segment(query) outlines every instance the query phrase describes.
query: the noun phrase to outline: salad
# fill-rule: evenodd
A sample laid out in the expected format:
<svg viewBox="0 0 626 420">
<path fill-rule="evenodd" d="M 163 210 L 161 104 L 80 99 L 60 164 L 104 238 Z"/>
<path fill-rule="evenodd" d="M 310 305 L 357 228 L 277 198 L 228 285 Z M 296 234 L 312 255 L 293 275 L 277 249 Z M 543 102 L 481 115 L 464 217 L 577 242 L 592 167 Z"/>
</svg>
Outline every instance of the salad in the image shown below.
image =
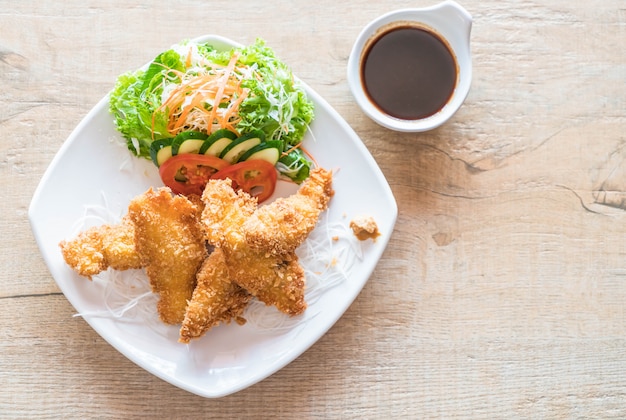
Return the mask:
<svg viewBox="0 0 626 420">
<path fill-rule="evenodd" d="M 110 96 L 110 111 L 114 117 L 117 130 L 123 135 L 130 151 L 136 156 L 152 160 L 158 168 L 163 182 L 177 194 L 201 194 L 207 181 L 212 178 L 230 178 L 235 186 L 257 197 L 260 202 L 272 195 L 277 178 L 285 178 L 299 184 L 308 177 L 313 162 L 301 148 L 301 142 L 314 115 L 314 106 L 290 70 L 260 38 L 251 45 L 220 52 L 210 44 L 184 41 L 159 54 L 147 67 L 120 75 Z"/>
</svg>

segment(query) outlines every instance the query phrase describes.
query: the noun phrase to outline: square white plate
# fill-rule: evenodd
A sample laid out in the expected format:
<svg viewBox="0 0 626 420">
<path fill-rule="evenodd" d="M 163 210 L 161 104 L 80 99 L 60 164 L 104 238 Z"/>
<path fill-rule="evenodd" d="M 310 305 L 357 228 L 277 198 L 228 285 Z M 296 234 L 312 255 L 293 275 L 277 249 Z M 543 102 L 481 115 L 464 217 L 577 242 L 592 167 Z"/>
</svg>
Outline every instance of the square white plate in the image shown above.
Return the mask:
<svg viewBox="0 0 626 420">
<path fill-rule="evenodd" d="M 173 385 L 204 397 L 221 397 L 243 389 L 267 377 L 297 358 L 322 336 L 342 315 L 359 293 L 369 278 L 390 239 L 397 217 L 397 206 L 388 183 L 371 155 L 355 132 L 316 92 L 304 85 L 308 96 L 315 104 L 315 119 L 303 143 L 322 168 L 333 169 L 335 194 L 328 210 L 311 236 L 299 250 L 304 268 L 316 278 L 307 277 L 306 297 L 309 307 L 302 316 L 289 318 L 262 304 L 254 304 L 245 315 L 249 322 L 242 326 L 234 323 L 213 328 L 202 338 L 188 345 L 177 343 L 178 327 L 159 324 L 150 295 L 122 313 L 120 309 L 132 299 L 149 291 L 144 273 L 140 269 L 122 273 L 105 272 L 90 281 L 74 273 L 64 262 L 58 244 L 88 226 L 115 221 L 124 214 L 130 199 L 151 187 L 163 186 L 156 167 L 149 161 L 131 156 L 108 110 L 108 96 L 102 99 L 79 124 L 64 143 L 46 171 L 34 195 L 29 210 L 31 226 L 45 262 L 59 287 L 76 310 L 106 341 L 136 364 Z M 373 216 L 382 234 L 375 241 L 358 242 L 349 231 L 349 220 L 360 215 Z M 194 41 L 209 42 L 218 49 L 239 45 L 228 39 L 216 36 L 204 36 Z M 285 195 L 292 191 L 281 186 L 274 195 Z"/>
</svg>

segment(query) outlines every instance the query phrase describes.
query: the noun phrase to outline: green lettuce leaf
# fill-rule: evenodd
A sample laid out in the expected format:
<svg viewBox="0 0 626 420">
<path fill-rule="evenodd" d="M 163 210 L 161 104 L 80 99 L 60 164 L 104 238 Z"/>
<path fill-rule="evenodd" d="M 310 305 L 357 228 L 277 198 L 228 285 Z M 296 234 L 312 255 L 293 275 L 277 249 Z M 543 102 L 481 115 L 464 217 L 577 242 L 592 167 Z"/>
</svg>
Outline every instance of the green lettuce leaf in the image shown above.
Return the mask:
<svg viewBox="0 0 626 420">
<path fill-rule="evenodd" d="M 314 116 L 314 105 L 307 97 L 302 86 L 294 77 L 291 71 L 260 38 L 254 44 L 228 51 L 218 51 L 208 43 L 197 45 L 197 52 L 211 62 L 222 65 L 227 65 L 235 51 L 239 54 L 239 62 L 251 67 L 253 75 L 242 80 L 242 86 L 250 90 L 249 96 L 240 104 L 239 113 L 241 119 L 236 128 L 242 134 L 258 129 L 264 132 L 267 140 L 280 140 L 284 145 L 284 153 L 301 142 Z M 145 69 L 120 75 L 110 95 L 110 112 L 114 115 L 116 127 L 126 140 L 128 148 L 137 156 L 150 159 L 150 145 L 155 140 L 173 137 L 167 130 L 167 117 L 165 111 L 158 111 L 162 102 L 164 87 L 180 83 L 180 74 L 195 70 L 185 68 L 186 57 L 181 56 L 187 49 L 174 47 L 157 56 Z M 311 164 L 299 150 L 284 157 L 287 162 L 276 166 L 282 174 L 298 182 L 307 177 Z"/>
</svg>

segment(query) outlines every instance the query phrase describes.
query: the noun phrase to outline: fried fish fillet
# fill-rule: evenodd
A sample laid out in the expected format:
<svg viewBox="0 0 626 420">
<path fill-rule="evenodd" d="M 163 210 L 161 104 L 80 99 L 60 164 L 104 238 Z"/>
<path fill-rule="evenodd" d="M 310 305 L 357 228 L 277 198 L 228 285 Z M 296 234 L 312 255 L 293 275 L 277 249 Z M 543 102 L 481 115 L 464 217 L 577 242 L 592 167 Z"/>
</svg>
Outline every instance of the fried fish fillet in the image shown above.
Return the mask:
<svg viewBox="0 0 626 420">
<path fill-rule="evenodd" d="M 302 313 L 306 307 L 304 299 L 304 272 L 295 254 L 274 255 L 264 250 L 252 249 L 246 240 L 243 226 L 248 218 L 253 214 L 257 207 L 256 200 L 243 192 L 235 192 L 232 188 L 229 180 L 210 180 L 206 187 L 202 198 L 205 204 L 202 216 L 202 222 L 208 242 L 223 249 L 231 280 L 268 305 L 273 305 L 286 314 L 295 315 Z"/>
<path fill-rule="evenodd" d="M 280 311 L 288 315 L 293 316 L 303 313 L 307 306 L 305 299 L 305 275 L 304 270 L 298 262 L 298 258 L 294 252 L 278 256 L 252 249 L 245 243 L 244 245 L 234 250 L 225 250 L 231 279 L 267 305 L 273 305 Z"/>
<path fill-rule="evenodd" d="M 191 300 L 188 304 L 184 319 L 181 326 L 179 342 L 188 343 L 193 339 L 201 337 L 211 328 L 221 322 L 228 323 L 233 319 L 240 324 L 245 322 L 241 315 L 251 299 L 251 295 L 245 290 L 230 280 L 228 268 L 224 254 L 221 248 L 216 248 L 203 263 L 197 274 L 197 284 L 193 292 Z"/>
<path fill-rule="evenodd" d="M 96 226 L 79 233 L 76 237 L 68 241 L 61 241 L 59 245 L 64 259 L 69 266 L 79 274 L 90 279 L 95 275 L 110 268 L 118 270 L 141 268 L 142 264 L 136 249 L 134 239 L 134 225 L 125 217 L 120 224 Z"/>
<path fill-rule="evenodd" d="M 241 227 L 257 208 L 257 200 L 246 193 L 241 191 L 237 192 L 232 188 L 230 180 L 210 180 L 205 188 L 202 197 L 204 205 L 201 221 L 207 240 L 210 244 L 228 249 L 235 249 L 245 243 L 245 238 Z"/>
<path fill-rule="evenodd" d="M 196 273 L 207 255 L 204 238 L 198 219 L 199 211 L 197 206 L 183 196 L 173 196 L 168 188 L 160 188 L 156 190 L 151 189 L 132 200 L 128 209 L 128 216 L 134 225 L 134 236 L 137 252 L 146 271 L 153 291 L 159 294 L 160 299 L 157 306 L 160 319 L 167 324 L 177 324 L 183 321 L 188 301 L 191 297 L 196 283 Z"/>
<path fill-rule="evenodd" d="M 252 249 L 262 250 L 277 255 L 293 252 L 306 238 L 315 227 L 321 213 L 327 209 L 330 200 L 334 192 L 332 188 L 332 172 L 319 168 L 314 168 L 309 177 L 302 184 L 297 192 L 290 196 L 277 199 L 273 202 L 259 208 L 244 222 L 243 227 L 246 241 Z"/>
</svg>

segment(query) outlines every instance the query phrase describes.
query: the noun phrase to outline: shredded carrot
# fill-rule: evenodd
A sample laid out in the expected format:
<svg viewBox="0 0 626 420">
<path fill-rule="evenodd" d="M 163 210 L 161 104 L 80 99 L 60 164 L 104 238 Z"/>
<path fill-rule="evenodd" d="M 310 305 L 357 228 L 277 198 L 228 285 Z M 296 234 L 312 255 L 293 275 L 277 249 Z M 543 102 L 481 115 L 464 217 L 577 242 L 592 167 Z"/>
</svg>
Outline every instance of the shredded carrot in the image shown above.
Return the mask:
<svg viewBox="0 0 626 420">
<path fill-rule="evenodd" d="M 249 89 L 243 89 L 240 94 L 231 104 L 226 110 L 223 116 L 223 119 L 225 123 L 225 127 L 223 127 L 235 132 L 237 132 L 233 125 L 231 121 L 233 118 L 235 113 L 238 109 L 240 104 L 246 99 L 249 93 Z"/>
<path fill-rule="evenodd" d="M 293 146 L 286 151 L 282 152 L 281 156 L 285 156 L 297 149 L 299 149 L 313 162 L 314 166 L 319 167 L 319 166 L 313 155 L 302 145 L 302 142 L 299 143 Z"/>
<path fill-rule="evenodd" d="M 319 165 L 312 154 L 304 147 L 302 146 L 302 142 L 281 153 L 281 156 L 285 156 L 297 149 L 299 149 L 310 159 L 313 164 L 314 167 L 319 167 Z M 283 181 L 294 183 L 295 184 L 296 182 L 291 179 L 287 178 Z"/>
<path fill-rule="evenodd" d="M 192 110 L 198 108 L 204 98 L 200 95 L 195 95 L 191 101 L 187 106 L 183 108 L 181 113 L 180 113 L 175 121 L 170 121 L 171 124 L 167 126 L 171 130 L 176 130 L 184 124 L 187 117 Z"/>
<path fill-rule="evenodd" d="M 289 154 L 293 151 L 299 148 L 301 148 L 301 143 L 299 143 L 294 146 L 293 146 L 286 151 L 285 150 L 282 154 L 282 156 L 285 156 Z"/>
<path fill-rule="evenodd" d="M 209 119 L 210 123 L 213 123 L 217 112 L 217 110 L 222 101 L 226 85 L 230 78 L 230 74 L 231 74 L 239 57 L 238 53 L 233 54 L 224 74 L 221 78 L 217 93 L 215 97 L 213 105 Z"/>
<path fill-rule="evenodd" d="M 300 147 L 300 148 L 305 155 L 312 161 L 315 167 L 319 167 L 319 165 L 317 161 L 316 161 L 314 157 L 305 147 L 301 146 Z M 301 144 L 302 143 L 298 144 L 301 145 Z"/>
<path fill-rule="evenodd" d="M 173 89 L 155 112 L 165 112 L 167 116 L 167 129 L 170 134 L 175 135 L 184 130 L 193 129 L 210 133 L 219 128 L 226 128 L 237 133 L 235 126 L 240 120 L 238 113 L 239 107 L 249 92 L 241 87 L 241 74 L 235 71 L 239 55 L 234 53 L 227 66 L 213 65 L 204 73 L 190 76 L 186 79 L 184 74 L 180 75 L 182 82 Z M 227 108 L 219 108 L 222 103 L 228 103 Z M 191 61 L 191 49 L 186 61 Z"/>
<path fill-rule="evenodd" d="M 186 62 L 185 64 L 188 69 L 191 66 L 192 62 L 192 47 L 190 47 L 186 58 Z"/>
</svg>

